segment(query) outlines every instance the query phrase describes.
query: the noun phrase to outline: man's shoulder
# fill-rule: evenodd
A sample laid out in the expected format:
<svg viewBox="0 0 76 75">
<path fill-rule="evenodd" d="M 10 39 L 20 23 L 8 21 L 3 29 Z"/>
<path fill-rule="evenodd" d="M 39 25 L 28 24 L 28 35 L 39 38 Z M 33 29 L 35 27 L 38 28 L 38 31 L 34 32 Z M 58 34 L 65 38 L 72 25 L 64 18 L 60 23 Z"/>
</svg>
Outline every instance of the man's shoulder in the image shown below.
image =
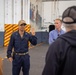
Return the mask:
<svg viewBox="0 0 76 75">
<path fill-rule="evenodd" d="M 12 36 L 18 35 L 18 31 L 16 31 L 12 33 Z"/>
<path fill-rule="evenodd" d="M 66 31 L 65 32 L 62 28 L 61 31 L 65 33 Z"/>
<path fill-rule="evenodd" d="M 26 32 L 25 31 L 25 35 L 30 35 L 30 33 Z"/>
<path fill-rule="evenodd" d="M 56 32 L 56 30 L 52 30 L 52 31 L 49 32 L 52 33 Z"/>
<path fill-rule="evenodd" d="M 20 32 L 16 31 L 11 34 L 13 35 L 18 35 L 19 33 Z M 26 35 L 31 35 L 29 33 L 25 32 L 23 33 Z"/>
</svg>

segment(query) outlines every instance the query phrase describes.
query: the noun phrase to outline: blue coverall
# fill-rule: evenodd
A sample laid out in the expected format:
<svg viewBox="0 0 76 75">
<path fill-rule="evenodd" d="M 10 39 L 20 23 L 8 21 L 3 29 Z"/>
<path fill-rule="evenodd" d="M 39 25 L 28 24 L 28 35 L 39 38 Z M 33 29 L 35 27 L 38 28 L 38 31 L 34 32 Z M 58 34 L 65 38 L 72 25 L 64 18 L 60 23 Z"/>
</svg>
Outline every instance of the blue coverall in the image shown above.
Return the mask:
<svg viewBox="0 0 76 75">
<path fill-rule="evenodd" d="M 11 54 L 12 52 L 12 48 L 14 48 L 14 52 L 17 53 L 24 53 L 28 52 L 28 41 L 32 42 L 31 43 L 31 44 L 36 45 L 37 44 L 37 40 L 36 36 L 32 36 L 32 35 L 26 32 L 25 31 L 22 39 L 18 31 L 17 31 L 15 32 L 11 35 L 10 41 L 8 46 L 7 55 L 8 58 L 13 56 Z M 29 54 L 23 55 L 18 55 L 14 54 L 13 57 L 12 66 L 13 66 L 12 69 L 12 75 L 19 75 L 20 73 L 21 68 L 22 68 L 23 74 L 24 75 L 29 75 L 30 63 L 30 58 Z"/>
</svg>

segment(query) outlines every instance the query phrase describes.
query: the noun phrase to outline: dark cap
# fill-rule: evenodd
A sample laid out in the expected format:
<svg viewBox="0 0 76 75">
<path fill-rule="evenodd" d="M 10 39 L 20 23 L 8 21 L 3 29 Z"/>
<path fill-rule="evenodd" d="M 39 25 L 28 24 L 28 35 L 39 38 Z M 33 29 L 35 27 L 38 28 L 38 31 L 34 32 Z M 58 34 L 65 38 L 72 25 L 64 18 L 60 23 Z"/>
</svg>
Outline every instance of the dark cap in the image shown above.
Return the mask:
<svg viewBox="0 0 76 75">
<path fill-rule="evenodd" d="M 76 6 L 70 6 L 72 7 L 68 7 L 63 13 L 62 18 L 62 22 L 66 24 L 71 24 L 76 23 Z"/>
<path fill-rule="evenodd" d="M 18 23 L 18 25 L 24 24 L 27 25 L 25 21 L 24 20 L 20 20 Z"/>
</svg>

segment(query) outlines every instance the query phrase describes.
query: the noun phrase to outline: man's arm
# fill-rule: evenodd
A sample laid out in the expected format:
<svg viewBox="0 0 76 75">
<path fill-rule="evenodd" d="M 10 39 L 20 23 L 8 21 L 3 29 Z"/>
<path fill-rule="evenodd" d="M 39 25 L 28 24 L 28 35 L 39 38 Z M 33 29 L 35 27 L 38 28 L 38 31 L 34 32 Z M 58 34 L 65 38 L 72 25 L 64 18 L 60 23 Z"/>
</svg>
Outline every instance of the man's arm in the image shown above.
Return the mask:
<svg viewBox="0 0 76 75">
<path fill-rule="evenodd" d="M 32 43 L 30 44 L 36 45 L 37 43 L 37 37 L 35 35 L 35 29 L 33 28 L 32 27 L 31 32 L 30 39 L 28 40 Z"/>
<path fill-rule="evenodd" d="M 50 32 L 49 35 L 49 44 L 52 44 L 54 41 L 52 32 Z"/>
<path fill-rule="evenodd" d="M 14 45 L 14 39 L 13 35 L 11 35 L 10 40 L 7 51 L 7 57 L 10 58 L 11 57 L 12 49 Z"/>
<path fill-rule="evenodd" d="M 37 37 L 35 36 L 30 36 L 30 41 L 32 45 L 36 45 L 37 43 Z"/>
</svg>

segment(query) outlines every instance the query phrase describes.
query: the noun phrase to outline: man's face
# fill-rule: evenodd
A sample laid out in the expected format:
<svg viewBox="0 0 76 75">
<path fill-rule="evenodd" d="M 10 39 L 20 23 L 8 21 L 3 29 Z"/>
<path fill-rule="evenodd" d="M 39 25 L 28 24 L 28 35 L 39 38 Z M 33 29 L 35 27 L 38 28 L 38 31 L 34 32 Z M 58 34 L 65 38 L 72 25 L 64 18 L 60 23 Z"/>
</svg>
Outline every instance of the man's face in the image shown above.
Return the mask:
<svg viewBox="0 0 76 75">
<path fill-rule="evenodd" d="M 27 24 L 24 23 L 19 25 L 19 29 L 20 31 L 24 31 L 25 29 L 25 25 Z"/>
<path fill-rule="evenodd" d="M 61 28 L 61 24 L 62 24 L 60 20 L 56 20 L 54 21 L 55 27 L 56 29 L 60 29 Z"/>
</svg>

